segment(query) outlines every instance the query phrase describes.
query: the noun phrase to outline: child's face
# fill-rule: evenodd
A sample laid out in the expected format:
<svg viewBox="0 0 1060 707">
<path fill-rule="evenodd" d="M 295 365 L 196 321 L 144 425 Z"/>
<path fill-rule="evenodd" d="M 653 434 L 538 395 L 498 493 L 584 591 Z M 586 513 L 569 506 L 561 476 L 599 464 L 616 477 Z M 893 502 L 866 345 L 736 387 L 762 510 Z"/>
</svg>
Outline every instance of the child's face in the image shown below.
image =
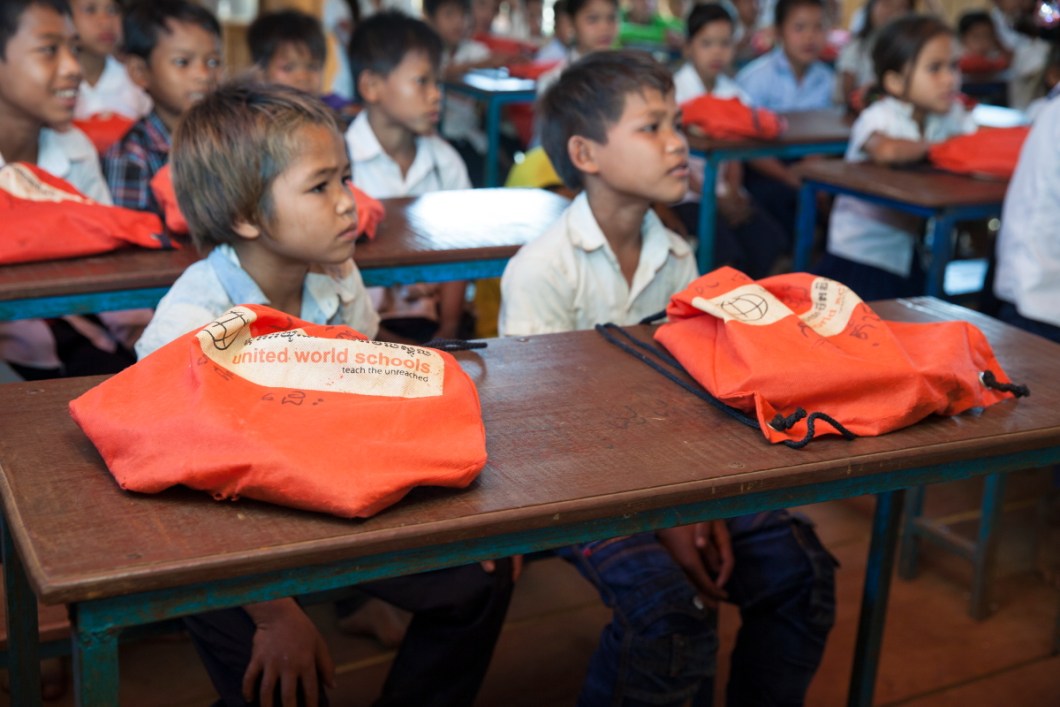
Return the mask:
<svg viewBox="0 0 1060 707">
<path fill-rule="evenodd" d="M 715 21 L 705 25 L 689 40 L 686 51 L 688 59 L 704 82 L 712 82 L 730 66 L 734 54 L 733 35 L 733 27 L 729 22 Z"/>
<path fill-rule="evenodd" d="M 70 3 L 74 25 L 79 35 L 82 51 L 99 57 L 104 57 L 113 53 L 122 40 L 121 11 L 116 0 L 74 0 Z"/>
<path fill-rule="evenodd" d="M 157 44 L 146 63 L 141 60 L 130 59 L 131 76 L 149 93 L 163 122 L 173 131 L 184 112 L 217 86 L 222 76 L 222 52 L 219 38 L 199 25 L 170 19 L 167 25 L 170 32 L 160 32 Z"/>
<path fill-rule="evenodd" d="M 909 0 L 876 0 L 873 6 L 870 18 L 872 29 L 877 30 L 882 28 L 892 20 L 906 14 L 910 13 L 912 9 Z"/>
<path fill-rule="evenodd" d="M 320 265 L 342 263 L 353 255 L 356 236 L 357 213 L 352 193 L 349 188 L 351 169 L 342 136 L 335 129 L 320 125 L 302 125 L 291 139 L 298 147 L 291 162 L 276 178 L 271 186 L 272 215 L 252 240 L 271 255 L 277 264 L 293 264 Z"/>
<path fill-rule="evenodd" d="M 963 49 L 967 54 L 977 56 L 986 56 L 997 49 L 997 41 L 992 23 L 982 22 L 971 26 L 961 38 Z"/>
<path fill-rule="evenodd" d="M 792 9 L 779 29 L 779 34 L 783 49 L 789 61 L 796 70 L 802 70 L 816 62 L 824 46 L 826 37 L 824 15 L 821 8 L 803 4 Z"/>
<path fill-rule="evenodd" d="M 459 3 L 445 3 L 437 9 L 436 13 L 431 19 L 431 23 L 443 41 L 444 45 L 450 49 L 457 47 L 463 39 L 468 29 L 470 18 Z"/>
<path fill-rule="evenodd" d="M 304 43 L 285 42 L 280 44 L 266 66 L 264 79 L 268 82 L 292 87 L 313 95 L 321 95 L 323 87 L 323 62 L 313 57 L 309 49 Z"/>
<path fill-rule="evenodd" d="M 951 36 L 943 34 L 933 38 L 926 43 L 908 73 L 907 90 L 905 98 L 916 107 L 931 113 L 943 114 L 949 111 L 957 97 L 959 83 L 956 62 L 955 44 Z"/>
<path fill-rule="evenodd" d="M 554 26 L 553 31 L 556 38 L 565 45 L 570 45 L 573 40 L 574 34 L 574 27 L 572 18 L 567 13 L 556 13 L 554 20 Z"/>
<path fill-rule="evenodd" d="M 400 64 L 384 78 L 376 76 L 377 90 L 366 98 L 371 106 L 378 109 L 391 120 L 417 135 L 425 135 L 433 132 L 440 116 L 441 96 L 437 81 L 437 71 L 424 51 L 407 52 Z"/>
<path fill-rule="evenodd" d="M 65 128 L 72 120 L 82 75 L 76 52 L 76 33 L 71 19 L 43 5 L 30 5 L 20 17 L 17 31 L 9 38 L 4 55 L 0 62 L 0 123 L 5 129 L 13 127 L 14 123 L 34 125 L 40 127 Z"/>
<path fill-rule="evenodd" d="M 476 31 L 488 32 L 491 25 L 499 10 L 499 4 L 498 0 L 472 0 L 471 5 L 471 10 L 473 25 Z"/>
<path fill-rule="evenodd" d="M 735 6 L 738 17 L 743 26 L 749 28 L 754 28 L 758 20 L 759 8 L 757 0 L 735 0 Z"/>
<path fill-rule="evenodd" d="M 622 115 L 607 131 L 607 143 L 591 143 L 596 175 L 615 192 L 637 199 L 669 204 L 677 201 L 687 192 L 689 175 L 687 142 L 680 126 L 680 113 L 672 91 L 665 95 L 653 88 L 627 94 Z"/>
<path fill-rule="evenodd" d="M 573 18 L 574 35 L 575 46 L 582 55 L 600 50 L 609 49 L 614 45 L 618 29 L 616 4 L 607 0 L 590 0 Z"/>
</svg>

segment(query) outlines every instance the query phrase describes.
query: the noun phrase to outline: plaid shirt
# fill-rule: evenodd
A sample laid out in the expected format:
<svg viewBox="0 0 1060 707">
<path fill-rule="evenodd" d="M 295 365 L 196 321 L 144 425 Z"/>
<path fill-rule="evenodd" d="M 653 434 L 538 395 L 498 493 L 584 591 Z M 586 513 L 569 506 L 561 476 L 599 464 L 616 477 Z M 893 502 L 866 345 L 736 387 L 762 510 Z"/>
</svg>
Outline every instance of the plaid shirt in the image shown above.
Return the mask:
<svg viewBox="0 0 1060 707">
<path fill-rule="evenodd" d="M 125 135 L 104 154 L 102 168 L 115 205 L 137 210 L 148 211 L 161 215 L 161 210 L 150 187 L 150 181 L 154 175 L 168 160 L 171 143 L 170 133 L 156 112 L 153 111 L 133 125 Z"/>
</svg>

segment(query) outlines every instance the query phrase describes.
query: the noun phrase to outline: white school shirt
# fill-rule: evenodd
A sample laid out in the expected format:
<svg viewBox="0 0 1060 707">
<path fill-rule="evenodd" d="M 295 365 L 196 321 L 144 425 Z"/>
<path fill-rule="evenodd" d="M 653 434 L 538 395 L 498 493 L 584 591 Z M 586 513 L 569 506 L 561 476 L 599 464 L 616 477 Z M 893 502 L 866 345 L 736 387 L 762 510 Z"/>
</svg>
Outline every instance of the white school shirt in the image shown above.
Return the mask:
<svg viewBox="0 0 1060 707">
<path fill-rule="evenodd" d="M 626 283 L 617 259 L 591 211 L 586 193 L 582 192 L 547 231 L 521 248 L 508 264 L 502 278 L 502 299 L 498 326 L 501 336 L 516 336 L 588 329 L 598 324 L 610 322 L 627 326 L 665 309 L 672 295 L 686 287 L 697 275 L 697 265 L 691 247 L 676 234 L 665 228 L 654 212 L 648 211 L 643 222 L 641 254 L 631 286 Z"/>
<path fill-rule="evenodd" d="M 775 111 L 797 111 L 829 108 L 833 105 L 835 89 L 835 72 L 821 61 L 816 61 L 808 67 L 801 80 L 797 79 L 783 48 L 778 46 L 768 53 L 752 61 L 737 74 L 736 81 L 750 97 L 753 106 Z"/>
<path fill-rule="evenodd" d="M 463 95 L 454 91 L 450 91 L 445 93 L 445 109 L 442 124 L 442 132 L 448 138 L 455 140 L 462 139 L 466 140 L 480 153 L 485 154 L 488 144 L 487 137 L 480 127 L 479 103 L 469 96 Z M 443 72 L 449 65 L 481 61 L 490 57 L 490 49 L 482 43 L 470 40 L 463 40 L 451 57 L 448 53 L 443 53 L 442 68 Z"/>
<path fill-rule="evenodd" d="M 149 96 L 129 78 L 125 65 L 113 57 L 108 55 L 102 74 L 94 87 L 85 80 L 81 80 L 75 112 L 75 119 L 86 119 L 97 114 L 116 113 L 137 121 L 152 111 L 152 102 Z"/>
<path fill-rule="evenodd" d="M 836 70 L 841 76 L 844 72 L 853 75 L 855 79 L 855 88 L 858 89 L 876 82 L 872 53 L 875 42 L 875 35 L 868 38 L 855 38 L 841 50 L 836 63 Z M 837 95 L 842 91 L 842 80 L 836 80 L 837 103 L 845 102 L 846 96 Z"/>
<path fill-rule="evenodd" d="M 1023 145 L 1015 172 L 1009 184 L 1003 208 L 1000 232 L 996 248 L 997 262 L 994 290 L 999 298 L 1015 305 L 1019 313 L 1026 318 L 1060 327 L 1060 100 L 1052 100 L 1040 113 Z"/>
<path fill-rule="evenodd" d="M 96 151 L 89 139 L 79 130 L 73 127 L 63 133 L 42 127 L 39 136 L 37 166 L 49 173 L 63 179 L 87 196 L 103 204 L 112 205 L 111 196 L 102 175 Z M 14 363 L 36 368 L 58 368 L 61 364 L 56 352 L 54 339 L 48 326 L 40 319 L 25 319 L 0 323 L 0 358 Z M 79 326 L 82 318 L 70 318 L 70 324 L 89 336 L 98 328 L 85 322 L 86 327 Z M 0 167 L 7 163 L 0 154 Z M 99 343 L 107 345 L 90 336 Z"/>
<path fill-rule="evenodd" d="M 368 121 L 367 111 L 362 111 L 349 127 L 345 135 L 351 157 L 354 185 L 376 199 L 421 195 L 436 191 L 471 188 L 466 167 L 456 150 L 444 140 L 436 135 L 416 137 L 416 155 L 407 173 L 403 176 L 397 163 L 383 150 Z"/>
<path fill-rule="evenodd" d="M 922 228 L 921 218 L 847 196 L 841 196 L 836 199 L 831 215 L 828 242 L 828 252 L 852 261 L 876 267 L 901 276 L 908 276 L 911 269 L 914 239 Z M 970 113 L 957 101 L 946 115 L 928 114 L 923 137 L 912 115 L 913 105 L 889 96 L 885 97 L 864 110 L 853 125 L 845 159 L 850 162 L 864 162 L 870 159 L 863 149 L 867 140 L 876 132 L 892 138 L 940 142 L 955 135 L 975 132 L 976 126 Z"/>
<path fill-rule="evenodd" d="M 708 93 L 700 77 L 691 63 L 685 63 L 673 76 L 675 87 L 675 99 L 679 106 L 688 101 Z M 720 99 L 738 98 L 742 103 L 750 105 L 750 98 L 733 79 L 725 75 L 720 75 L 716 78 L 714 90 L 710 94 Z M 706 162 L 702 157 L 691 155 L 689 159 L 690 168 L 702 179 L 704 175 Z M 720 196 L 728 192 L 728 184 L 724 178 L 725 162 L 719 166 L 715 192 Z M 680 203 L 698 202 L 702 195 L 701 191 L 690 189 Z"/>
</svg>

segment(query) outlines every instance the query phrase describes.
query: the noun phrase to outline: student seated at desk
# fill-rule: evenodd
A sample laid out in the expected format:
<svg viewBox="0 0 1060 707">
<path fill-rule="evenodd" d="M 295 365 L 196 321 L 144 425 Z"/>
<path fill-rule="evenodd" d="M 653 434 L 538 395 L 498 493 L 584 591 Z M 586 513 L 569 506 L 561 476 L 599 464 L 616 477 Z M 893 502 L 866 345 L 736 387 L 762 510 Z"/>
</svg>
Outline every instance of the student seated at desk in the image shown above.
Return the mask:
<svg viewBox="0 0 1060 707">
<path fill-rule="evenodd" d="M 959 134 L 974 132 L 977 126 L 957 98 L 958 78 L 953 32 L 944 22 L 932 16 L 912 15 L 895 20 L 880 33 L 873 53 L 878 87 L 885 95 L 862 112 L 852 129 L 845 160 L 852 162 L 871 161 L 895 166 L 924 160 L 931 144 Z M 815 272 L 848 285 L 865 301 L 911 296 L 923 293 L 924 277 L 916 250 L 918 234 L 923 231 L 923 219 L 842 195 L 836 199 L 829 228 L 827 252 Z"/>
<path fill-rule="evenodd" d="M 82 80 L 79 90 L 75 115 L 75 119 L 86 119 L 95 115 L 113 113 L 136 121 L 151 111 L 151 98 L 129 76 L 125 65 L 113 55 L 122 43 L 122 10 L 118 0 L 72 0 L 71 5 L 73 21 L 80 39 L 78 59 L 82 69 Z"/>
<path fill-rule="evenodd" d="M 321 22 L 310 15 L 297 10 L 284 10 L 260 15 L 251 24 L 247 31 L 247 43 L 256 72 L 264 82 L 288 86 L 296 88 L 314 96 L 320 96 L 323 89 L 323 72 L 327 49 L 326 40 Z"/>
<path fill-rule="evenodd" d="M 76 56 L 77 40 L 67 0 L 10 0 L 0 4 L 0 167 L 8 162 L 27 162 L 67 181 L 85 195 L 103 204 L 111 204 L 111 197 L 102 175 L 94 146 L 82 132 L 71 126 L 82 72 Z M 125 320 L 115 312 L 102 315 L 23 320 L 0 323 L 0 354 L 20 376 L 28 380 L 117 372 L 134 361 L 130 349 L 146 321 Z"/>
<path fill-rule="evenodd" d="M 434 133 L 441 109 L 441 95 L 437 80 L 442 50 L 441 38 L 426 23 L 397 12 L 383 12 L 368 18 L 355 30 L 350 47 L 357 92 L 365 107 L 349 127 L 345 136 L 353 163 L 354 185 L 375 199 L 414 196 L 436 191 L 471 188 L 467 170 L 456 149 Z M 435 337 L 454 338 L 462 331 L 466 282 L 376 288 L 373 295 L 389 339 L 423 343 Z"/>
<path fill-rule="evenodd" d="M 217 20 L 208 10 L 189 0 L 141 0 L 129 9 L 123 20 L 124 49 L 128 69 L 133 80 L 147 92 L 154 104 L 154 109 L 131 128 L 103 157 L 103 169 L 115 203 L 123 207 L 162 214 L 149 183 L 153 176 L 168 160 L 172 133 L 184 112 L 218 84 L 222 71 L 221 28 Z"/>
<path fill-rule="evenodd" d="M 801 704 L 821 657 L 834 617 L 834 563 L 808 523 L 782 510 L 582 544 L 559 550 L 597 589 L 614 614 L 593 656 L 579 700 L 582 705 L 654 704 L 659 705 L 712 704 L 717 646 L 717 601 L 728 600 L 740 605 L 742 620 L 728 688 L 729 705 Z M 661 310 L 697 276 L 694 252 L 679 236 L 663 227 L 649 204 L 677 201 L 688 188 L 688 148 L 683 135 L 670 72 L 643 52 L 597 52 L 571 65 L 541 99 L 544 147 L 568 187 L 583 190 L 551 229 L 526 245 L 511 259 L 502 279 L 501 335 L 516 336 L 586 329 L 608 321 L 627 326 Z"/>
<path fill-rule="evenodd" d="M 553 35 L 538 52 L 534 58 L 535 62 L 543 63 L 552 62 L 562 62 L 568 60 L 572 41 L 574 36 L 573 23 L 570 13 L 570 5 L 568 0 L 556 0 L 553 9 L 554 16 Z"/>
<path fill-rule="evenodd" d="M 865 6 L 865 22 L 850 43 L 842 49 L 836 63 L 838 95 L 836 101 L 855 111 L 859 109 L 857 94 L 875 83 L 875 73 L 872 58 L 872 53 L 879 31 L 892 20 L 913 11 L 913 0 L 870 0 Z"/>
<path fill-rule="evenodd" d="M 222 88 L 192 107 L 176 131 L 172 157 L 177 196 L 195 244 L 209 255 L 186 271 L 159 304 L 156 315 L 137 348 L 140 358 L 241 303 L 264 304 L 314 323 L 347 325 L 372 337 L 379 323 L 352 258 L 357 217 L 354 199 L 348 188 L 351 167 L 332 111 L 316 99 L 284 86 L 231 85 Z M 415 616 L 384 685 L 380 705 L 471 705 L 486 671 L 510 600 L 514 572 L 510 560 L 503 560 L 492 574 L 475 565 L 362 584 L 359 588 L 413 612 Z M 285 706 L 327 704 L 320 684 L 333 684 L 333 664 L 320 633 L 293 599 L 287 598 L 187 617 L 185 622 L 224 706 L 265 703 Z M 316 442 L 306 439 L 307 454 Z"/>
<path fill-rule="evenodd" d="M 786 238 L 783 230 L 764 209 L 755 204 L 743 185 L 743 165 L 739 162 L 728 162 L 720 166 L 715 198 L 717 207 L 715 231 L 714 262 L 719 265 L 729 264 L 757 279 L 769 275 L 786 246 Z M 721 4 L 710 2 L 695 5 L 687 18 L 686 62 L 674 75 L 675 99 L 679 106 L 706 93 L 719 98 L 734 98 L 749 104 L 749 98 L 725 72 L 732 66 L 734 25 L 732 17 Z M 674 208 L 688 233 L 697 233 L 705 163 L 701 158 L 691 158 L 691 188 L 684 200 Z"/>
<path fill-rule="evenodd" d="M 568 65 L 589 54 L 613 48 L 617 36 L 618 26 L 618 0 L 568 0 L 568 9 L 572 19 L 573 33 L 572 45 L 567 57 L 555 67 L 539 77 L 536 86 L 536 91 L 539 97 L 556 81 Z M 540 140 L 540 126 L 535 124 L 535 144 Z"/>
<path fill-rule="evenodd" d="M 736 81 L 749 96 L 753 106 L 780 112 L 829 108 L 833 104 L 835 79 L 833 70 L 818 59 L 826 41 L 824 0 L 778 0 L 775 9 L 775 24 L 778 47 L 752 62 L 738 73 Z M 763 158 L 750 161 L 745 172 L 745 185 L 752 196 L 767 209 L 785 231 L 789 243 L 793 242 L 800 180 L 789 165 L 775 158 Z"/>
</svg>

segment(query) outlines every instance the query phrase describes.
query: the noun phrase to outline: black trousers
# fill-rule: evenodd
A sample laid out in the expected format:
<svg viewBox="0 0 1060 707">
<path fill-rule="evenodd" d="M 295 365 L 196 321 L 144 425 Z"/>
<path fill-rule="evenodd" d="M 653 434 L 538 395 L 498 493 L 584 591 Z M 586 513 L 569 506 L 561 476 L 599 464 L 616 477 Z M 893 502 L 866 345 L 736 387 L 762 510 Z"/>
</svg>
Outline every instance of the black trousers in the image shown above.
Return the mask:
<svg viewBox="0 0 1060 707">
<path fill-rule="evenodd" d="M 477 564 L 376 581 L 358 585 L 359 589 L 413 613 L 413 618 L 385 682 L 377 707 L 454 707 L 472 705 L 484 678 L 507 611 L 513 587 L 510 560 L 498 561 L 495 573 L 488 574 Z M 231 608 L 191 616 L 183 619 L 220 698 L 218 704 L 230 707 L 247 705 L 242 696 L 242 680 L 250 660 L 255 625 L 243 608 Z M 321 689 L 321 705 L 329 704 Z M 281 704 L 277 692 L 275 705 Z"/>
</svg>

